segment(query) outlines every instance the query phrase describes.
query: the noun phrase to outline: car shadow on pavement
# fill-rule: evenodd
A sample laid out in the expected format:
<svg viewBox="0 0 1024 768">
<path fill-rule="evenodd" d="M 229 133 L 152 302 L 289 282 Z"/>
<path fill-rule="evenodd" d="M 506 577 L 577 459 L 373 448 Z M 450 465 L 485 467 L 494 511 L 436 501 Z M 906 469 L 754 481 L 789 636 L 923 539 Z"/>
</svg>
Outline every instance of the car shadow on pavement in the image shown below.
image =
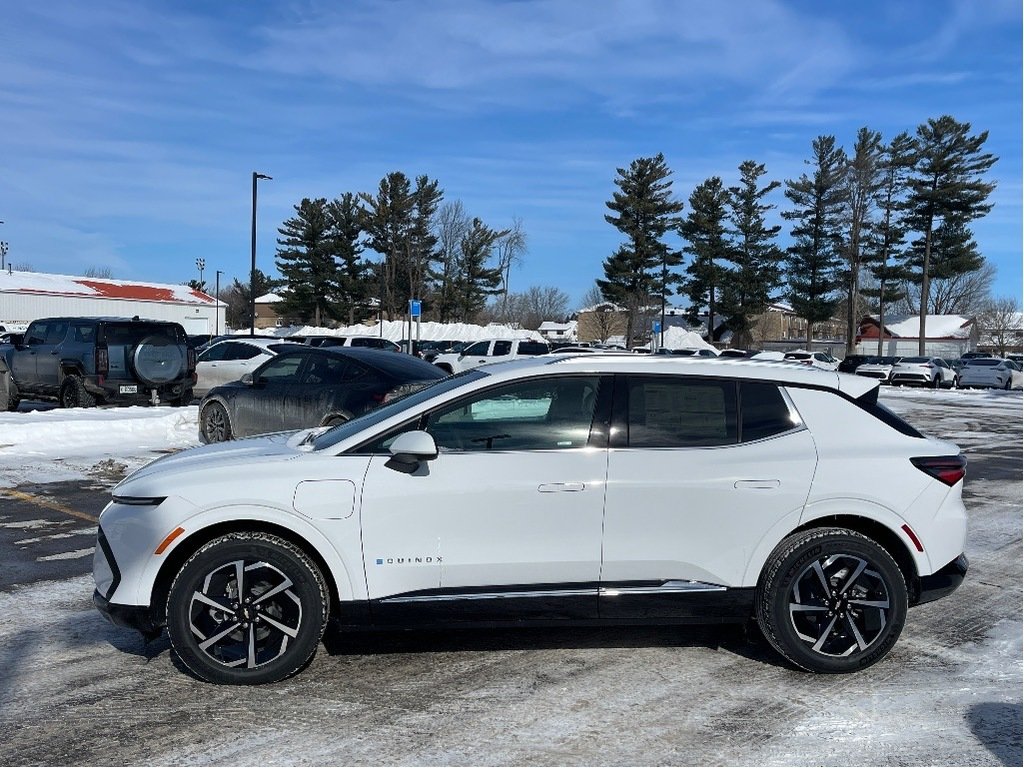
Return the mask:
<svg viewBox="0 0 1024 768">
<path fill-rule="evenodd" d="M 323 639 L 324 647 L 331 656 L 469 652 L 516 650 L 687 647 L 698 647 L 724 650 L 752 660 L 777 666 L 783 661 L 756 633 L 748 634 L 744 627 L 736 625 L 659 625 L 655 626 L 630 626 L 551 628 L 523 627 L 488 629 L 459 628 L 450 630 L 382 631 L 347 632 L 329 628 Z"/>
<path fill-rule="evenodd" d="M 1024 764 L 1024 749 L 1022 749 L 1022 703 L 986 702 L 974 705 L 967 712 L 966 719 L 972 733 L 985 748 L 1004 766 L 1019 766 Z"/>
</svg>

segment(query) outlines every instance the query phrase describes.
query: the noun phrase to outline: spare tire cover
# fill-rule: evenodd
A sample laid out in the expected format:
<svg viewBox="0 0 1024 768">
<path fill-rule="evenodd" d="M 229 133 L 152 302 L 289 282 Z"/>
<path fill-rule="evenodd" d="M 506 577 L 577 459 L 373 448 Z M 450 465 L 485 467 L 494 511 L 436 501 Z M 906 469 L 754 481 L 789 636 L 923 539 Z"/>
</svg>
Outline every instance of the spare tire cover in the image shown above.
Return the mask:
<svg viewBox="0 0 1024 768">
<path fill-rule="evenodd" d="M 185 351 L 182 346 L 160 336 L 151 336 L 143 339 L 137 346 L 132 356 L 133 367 L 136 375 L 141 382 L 151 386 L 156 386 L 174 381 L 181 376 L 185 365 Z"/>
</svg>

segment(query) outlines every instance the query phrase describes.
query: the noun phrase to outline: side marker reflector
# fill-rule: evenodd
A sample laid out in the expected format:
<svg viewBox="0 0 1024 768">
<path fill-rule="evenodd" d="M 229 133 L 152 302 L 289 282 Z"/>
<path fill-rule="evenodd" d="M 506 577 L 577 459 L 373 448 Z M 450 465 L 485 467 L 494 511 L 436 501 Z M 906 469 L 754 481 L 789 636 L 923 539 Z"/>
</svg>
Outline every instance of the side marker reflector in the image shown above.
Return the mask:
<svg viewBox="0 0 1024 768">
<path fill-rule="evenodd" d="M 178 527 L 168 535 L 159 545 L 154 552 L 155 555 L 160 555 L 169 547 L 171 543 L 183 533 L 184 533 L 184 528 Z"/>
<path fill-rule="evenodd" d="M 902 525 L 902 529 L 907 535 L 913 543 L 919 552 L 923 552 L 924 549 L 920 541 L 916 535 L 910 527 L 906 524 Z"/>
</svg>

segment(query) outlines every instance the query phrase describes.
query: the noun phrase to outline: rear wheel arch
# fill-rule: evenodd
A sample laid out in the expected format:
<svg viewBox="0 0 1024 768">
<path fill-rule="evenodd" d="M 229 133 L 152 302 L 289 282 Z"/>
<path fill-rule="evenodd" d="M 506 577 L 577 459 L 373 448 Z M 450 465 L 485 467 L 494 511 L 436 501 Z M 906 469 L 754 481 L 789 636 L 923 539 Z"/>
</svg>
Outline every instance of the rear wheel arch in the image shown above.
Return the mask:
<svg viewBox="0 0 1024 768">
<path fill-rule="evenodd" d="M 329 595 L 329 614 L 332 618 L 337 614 L 340 604 L 340 595 L 334 572 L 317 548 L 304 537 L 289 528 L 265 521 L 249 519 L 233 519 L 208 526 L 195 532 L 182 541 L 168 553 L 165 562 L 161 565 L 151 591 L 150 600 L 150 612 L 155 623 L 159 626 L 164 622 L 167 601 L 173 581 L 187 560 L 204 546 L 217 538 L 231 533 L 248 532 L 271 534 L 287 541 L 297 547 L 312 560 L 319 570 L 327 586 Z"/>
<path fill-rule="evenodd" d="M 832 515 L 810 521 L 790 532 L 787 536 L 818 528 L 845 528 L 861 534 L 874 541 L 887 551 L 897 564 L 904 578 L 909 594 L 911 605 L 915 604 L 920 594 L 920 577 L 914 557 L 900 536 L 884 524 L 872 519 L 856 515 Z"/>
</svg>

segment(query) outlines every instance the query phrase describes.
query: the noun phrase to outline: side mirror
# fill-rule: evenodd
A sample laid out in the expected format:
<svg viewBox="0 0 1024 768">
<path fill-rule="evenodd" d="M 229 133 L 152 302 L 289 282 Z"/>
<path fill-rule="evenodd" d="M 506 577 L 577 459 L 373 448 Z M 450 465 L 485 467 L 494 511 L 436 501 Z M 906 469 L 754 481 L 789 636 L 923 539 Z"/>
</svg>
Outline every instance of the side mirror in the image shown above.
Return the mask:
<svg viewBox="0 0 1024 768">
<path fill-rule="evenodd" d="M 434 439 L 429 433 L 422 431 L 411 431 L 399 435 L 393 442 L 390 449 L 392 455 L 386 464 L 388 468 L 407 474 L 411 474 L 421 467 L 421 462 L 430 461 L 437 458 L 438 452 Z"/>
<path fill-rule="evenodd" d="M 252 386 L 254 382 L 253 377 L 251 373 L 246 373 L 242 375 L 240 381 L 241 383 L 248 386 Z"/>
</svg>

